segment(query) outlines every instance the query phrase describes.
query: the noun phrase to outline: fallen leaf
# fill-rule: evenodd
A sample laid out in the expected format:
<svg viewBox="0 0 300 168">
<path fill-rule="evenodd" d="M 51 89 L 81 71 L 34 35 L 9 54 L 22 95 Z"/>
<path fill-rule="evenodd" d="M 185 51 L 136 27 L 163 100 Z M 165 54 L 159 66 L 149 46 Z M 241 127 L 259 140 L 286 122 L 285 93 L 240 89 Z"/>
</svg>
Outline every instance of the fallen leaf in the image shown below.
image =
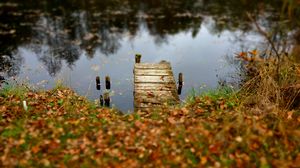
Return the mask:
<svg viewBox="0 0 300 168">
<path fill-rule="evenodd" d="M 175 118 L 173 117 L 168 117 L 167 119 L 169 123 L 174 124 L 176 124 Z"/>
<path fill-rule="evenodd" d="M 37 146 L 32 147 L 31 150 L 34 154 L 38 153 L 40 151 L 40 147 L 36 145 Z"/>
<path fill-rule="evenodd" d="M 205 165 L 206 164 L 208 160 L 207 157 L 201 157 L 201 165 Z"/>
</svg>

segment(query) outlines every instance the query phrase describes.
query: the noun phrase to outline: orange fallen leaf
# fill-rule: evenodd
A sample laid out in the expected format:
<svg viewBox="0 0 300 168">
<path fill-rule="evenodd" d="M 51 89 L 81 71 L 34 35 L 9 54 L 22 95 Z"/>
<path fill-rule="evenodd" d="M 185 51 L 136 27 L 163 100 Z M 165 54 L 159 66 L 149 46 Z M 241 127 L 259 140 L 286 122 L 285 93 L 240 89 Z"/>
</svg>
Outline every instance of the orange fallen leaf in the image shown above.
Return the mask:
<svg viewBox="0 0 300 168">
<path fill-rule="evenodd" d="M 239 52 L 241 53 L 237 54 L 237 57 L 241 58 L 246 57 L 247 57 L 247 53 L 245 52 Z"/>
<path fill-rule="evenodd" d="M 146 129 L 146 125 L 139 121 L 137 121 L 134 123 L 136 127 L 142 130 L 145 130 Z"/>
<path fill-rule="evenodd" d="M 181 110 L 185 116 L 186 115 L 190 112 L 189 111 L 187 108 L 182 108 Z"/>
<path fill-rule="evenodd" d="M 196 109 L 196 111 L 194 112 L 199 113 L 203 113 L 205 111 L 202 109 L 198 109 L 200 108 Z"/>
<path fill-rule="evenodd" d="M 259 52 L 255 49 L 249 52 L 249 53 L 253 55 L 254 56 L 256 56 L 258 53 Z"/>
<path fill-rule="evenodd" d="M 38 145 L 33 147 L 32 146 L 31 150 L 34 154 L 38 153 L 40 151 L 40 147 Z"/>
<path fill-rule="evenodd" d="M 168 117 L 167 119 L 169 123 L 174 124 L 176 124 L 175 118 L 173 117 Z"/>
<path fill-rule="evenodd" d="M 219 147 L 220 149 L 220 144 L 213 144 L 209 146 L 209 151 L 214 154 L 216 154 L 220 152 Z"/>
</svg>

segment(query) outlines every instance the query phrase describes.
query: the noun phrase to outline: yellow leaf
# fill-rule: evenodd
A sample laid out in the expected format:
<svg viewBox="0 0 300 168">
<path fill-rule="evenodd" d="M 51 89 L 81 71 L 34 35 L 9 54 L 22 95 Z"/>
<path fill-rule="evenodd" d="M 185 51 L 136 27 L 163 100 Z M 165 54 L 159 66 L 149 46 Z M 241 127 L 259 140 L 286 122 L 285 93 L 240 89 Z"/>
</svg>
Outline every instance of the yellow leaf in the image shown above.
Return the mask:
<svg viewBox="0 0 300 168">
<path fill-rule="evenodd" d="M 201 164 L 204 165 L 207 163 L 207 157 L 201 157 Z"/>
<path fill-rule="evenodd" d="M 294 111 L 291 111 L 287 113 L 288 115 L 287 119 L 290 119 L 288 120 L 292 119 L 292 118 Z"/>
<path fill-rule="evenodd" d="M 300 67 L 298 67 L 296 68 L 297 74 L 300 78 Z"/>
<path fill-rule="evenodd" d="M 249 53 L 253 55 L 254 56 L 258 55 L 258 51 L 256 49 L 249 52 Z"/>
<path fill-rule="evenodd" d="M 242 142 L 242 140 L 243 140 L 241 136 L 239 136 L 234 139 L 238 142 Z"/>
<path fill-rule="evenodd" d="M 20 139 L 19 141 L 19 145 L 21 145 L 25 143 L 25 140 L 24 139 Z"/>
</svg>

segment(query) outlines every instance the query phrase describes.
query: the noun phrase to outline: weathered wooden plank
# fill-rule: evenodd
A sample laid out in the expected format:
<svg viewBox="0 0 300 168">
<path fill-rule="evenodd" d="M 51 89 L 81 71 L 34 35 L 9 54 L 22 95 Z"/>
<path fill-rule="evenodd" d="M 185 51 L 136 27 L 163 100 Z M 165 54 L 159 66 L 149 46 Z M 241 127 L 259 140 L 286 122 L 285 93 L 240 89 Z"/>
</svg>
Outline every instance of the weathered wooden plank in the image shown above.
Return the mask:
<svg viewBox="0 0 300 168">
<path fill-rule="evenodd" d="M 152 91 L 136 90 L 135 93 L 135 99 L 134 97 L 135 102 L 153 103 L 158 103 L 173 102 L 175 101 L 176 103 L 179 99 L 178 95 L 177 95 L 175 90 L 171 91 Z"/>
<path fill-rule="evenodd" d="M 176 84 L 175 83 L 173 76 L 135 76 L 134 78 L 134 82 L 137 83 L 172 83 Z"/>
<path fill-rule="evenodd" d="M 155 108 L 161 109 L 166 104 L 177 104 L 179 101 L 179 97 L 177 91 L 176 85 L 170 63 L 166 62 L 163 62 L 158 64 L 140 63 L 135 64 L 134 69 L 134 105 L 136 110 L 140 110 L 144 111 L 145 109 L 149 109 L 153 110 Z"/>
<path fill-rule="evenodd" d="M 142 97 L 140 97 L 136 99 L 134 99 L 135 104 L 140 103 L 145 103 L 160 104 L 174 104 L 178 103 L 178 100 L 173 99 L 175 98 L 171 99 L 169 98 L 171 97 L 167 98 L 158 97 L 156 98 L 151 98 L 140 96 Z"/>
<path fill-rule="evenodd" d="M 176 100 L 174 96 L 173 98 L 171 97 L 150 97 L 142 95 L 139 95 L 139 97 L 134 99 L 136 102 L 142 103 L 140 102 L 147 103 L 169 103 L 178 102 L 177 98 Z"/>
<path fill-rule="evenodd" d="M 173 74 L 172 70 L 168 69 L 135 69 L 134 74 L 137 76 L 173 76 Z"/>
<path fill-rule="evenodd" d="M 146 63 L 138 63 L 140 64 L 135 64 L 134 67 L 136 69 L 167 69 L 171 70 L 171 68 L 170 63 L 162 63 L 158 64 Z"/>
<path fill-rule="evenodd" d="M 164 96 L 171 95 L 175 94 L 177 92 L 174 90 L 170 91 L 164 90 L 163 91 L 157 90 L 153 90 L 149 91 L 145 90 L 137 90 L 136 89 L 135 94 L 139 95 L 140 94 L 149 95 L 149 97 L 155 95 L 153 96 L 157 96 L 164 95 Z"/>
<path fill-rule="evenodd" d="M 139 99 L 134 99 L 135 105 L 136 107 L 136 104 L 143 103 L 149 103 L 158 104 L 162 102 L 166 102 L 169 100 L 164 100 L 152 98 L 142 97 L 137 98 Z"/>
<path fill-rule="evenodd" d="M 156 108 L 164 106 L 163 104 L 151 103 L 137 102 L 136 104 L 135 102 L 135 107 L 141 108 L 145 108 L 150 107 L 148 108 L 152 107 L 150 108 Z"/>
<path fill-rule="evenodd" d="M 164 110 L 166 108 L 164 107 L 136 107 L 135 111 L 147 112 L 160 111 Z"/>
<path fill-rule="evenodd" d="M 161 90 L 159 91 L 166 90 L 171 91 L 176 90 L 176 88 L 174 84 L 166 84 L 162 83 L 164 84 L 158 83 L 135 83 L 134 89 L 137 90 Z"/>
</svg>

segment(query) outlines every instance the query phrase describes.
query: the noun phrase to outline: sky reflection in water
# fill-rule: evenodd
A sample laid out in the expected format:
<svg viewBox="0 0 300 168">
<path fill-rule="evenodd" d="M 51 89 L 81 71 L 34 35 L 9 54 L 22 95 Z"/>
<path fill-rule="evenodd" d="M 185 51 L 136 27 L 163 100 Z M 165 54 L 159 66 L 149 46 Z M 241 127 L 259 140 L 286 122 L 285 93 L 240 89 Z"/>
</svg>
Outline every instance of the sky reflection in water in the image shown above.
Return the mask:
<svg viewBox="0 0 300 168">
<path fill-rule="evenodd" d="M 82 49 L 78 60 L 74 64 L 69 67 L 65 60 L 61 64 L 60 68 L 57 72 L 54 77 L 49 74 L 49 68 L 46 67 L 43 62 L 39 60 L 41 54 L 49 52 L 50 47 L 45 44 L 40 45 L 30 44 L 22 45 L 18 47 L 17 54 L 24 58 L 24 62 L 19 75 L 22 78 L 28 78 L 30 83 L 37 84 L 45 80 L 47 81 L 46 88 L 52 88 L 56 80 L 63 80 L 64 84 L 73 88 L 82 95 L 86 96 L 92 100 L 99 98 L 100 93 L 103 93 L 103 84 L 101 91 L 96 91 L 95 86 L 95 76 L 101 75 L 102 85 L 106 75 L 111 76 L 112 86 L 112 104 L 123 111 L 133 110 L 133 74 L 134 54 L 139 53 L 143 54 L 142 62 L 158 62 L 162 60 L 170 61 L 176 78 L 179 72 L 184 73 L 184 86 L 181 98 L 183 101 L 190 92 L 192 88 L 198 89 L 202 86 L 206 86 L 209 88 L 213 88 L 217 86 L 219 78 L 216 76 L 223 77 L 228 76 L 233 70 L 231 66 L 226 62 L 225 55 L 234 55 L 244 44 L 252 42 L 252 38 L 258 39 L 253 35 L 245 35 L 244 42 L 236 41 L 237 37 L 243 33 L 239 32 L 224 32 L 215 36 L 209 32 L 209 25 L 211 21 L 207 18 L 207 24 L 202 25 L 197 36 L 192 37 L 192 31 L 183 32 L 173 35 L 168 36 L 163 42 L 157 43 L 155 38 L 150 35 L 146 27 L 141 23 L 137 36 L 132 38 L 129 34 L 119 42 L 120 47 L 117 52 L 108 56 L 102 53 L 100 48 L 96 48 L 91 59 L 89 58 L 88 53 Z M 36 51 L 37 46 L 41 51 Z"/>
<path fill-rule="evenodd" d="M 245 4 L 241 1 L 232 0 L 224 1 L 188 0 L 160 1 L 156 0 L 148 1 L 125 0 L 119 1 L 84 1 L 80 0 L 72 1 L 53 1 L 43 0 L 32 4 L 18 0 L 8 1 L 0 2 L 0 62 L 0 76 L 4 71 L 9 78 L 15 76 L 28 80 L 31 84 L 42 86 L 47 89 L 54 87 L 56 81 L 61 80 L 82 95 L 92 100 L 98 99 L 103 90 L 103 86 L 101 91 L 96 91 L 95 82 L 95 77 L 100 74 L 102 85 L 107 74 L 111 77 L 112 85 L 112 104 L 124 111 L 133 110 L 133 74 L 134 56 L 137 52 L 143 55 L 142 62 L 159 62 L 163 60 L 170 61 L 176 78 L 180 71 L 184 76 L 184 85 L 181 99 L 184 100 L 193 87 L 197 90 L 204 85 L 208 88 L 215 88 L 220 78 L 228 77 L 229 73 L 234 71 L 233 67 L 227 63 L 225 57 L 231 57 L 242 50 L 254 49 L 264 41 L 253 29 L 252 24 L 247 22 L 245 11 L 260 15 L 262 10 L 257 8 L 258 0 Z M 281 8 L 278 4 L 272 1 L 267 1 L 265 7 L 266 14 L 274 8 Z M 265 25 L 271 25 L 276 15 L 276 14 L 262 16 Z"/>
</svg>

